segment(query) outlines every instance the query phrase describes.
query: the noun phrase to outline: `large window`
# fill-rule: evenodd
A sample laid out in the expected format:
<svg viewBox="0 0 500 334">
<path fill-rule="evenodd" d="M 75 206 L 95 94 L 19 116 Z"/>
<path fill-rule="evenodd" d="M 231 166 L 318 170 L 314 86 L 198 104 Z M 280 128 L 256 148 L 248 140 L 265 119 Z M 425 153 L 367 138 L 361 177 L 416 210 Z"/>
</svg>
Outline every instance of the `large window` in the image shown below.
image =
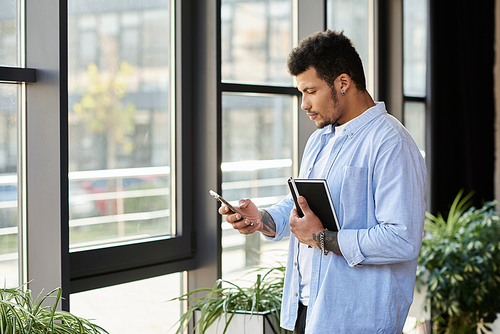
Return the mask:
<svg viewBox="0 0 500 334">
<path fill-rule="evenodd" d="M 293 175 L 295 130 L 297 111 L 297 90 L 293 88 L 293 81 L 286 69 L 286 60 L 292 46 L 292 0 L 237 1 L 231 0 L 223 0 L 221 4 L 221 38 L 222 116 L 222 195 L 230 201 L 236 203 L 241 198 L 251 198 L 259 208 L 266 208 L 278 202 L 287 195 L 286 179 Z M 241 276 L 241 272 L 253 266 L 272 265 L 274 261 L 281 260 L 287 245 L 287 240 L 277 244 L 268 242 L 258 233 L 248 236 L 241 235 L 228 224 L 223 222 L 222 244 L 223 248 L 222 273 L 224 278 Z"/>
<path fill-rule="evenodd" d="M 24 43 L 21 16 L 23 12 L 20 1 L 3 2 L 0 14 L 0 82 L 0 100 L 0 281 L 9 288 L 19 285 L 24 275 L 22 256 L 23 252 L 22 229 L 24 221 L 23 206 L 23 156 L 22 151 L 24 143 L 23 132 L 24 104 L 20 102 L 24 96 L 25 90 L 24 84 L 20 83 L 25 59 L 23 43 Z"/>
<path fill-rule="evenodd" d="M 179 16 L 174 19 L 176 4 L 182 7 L 182 2 L 172 0 L 120 1 L 68 0 L 67 24 L 68 38 L 68 123 L 69 151 L 68 161 L 70 278 L 72 293 L 79 292 L 175 271 L 171 266 L 174 262 L 192 256 L 190 231 L 185 226 L 186 222 L 176 218 L 182 201 L 177 194 L 177 181 L 176 166 L 181 163 L 176 147 L 178 118 L 183 118 L 176 111 L 176 82 L 179 60 L 175 34 L 183 32 L 178 27 L 182 20 Z"/>
<path fill-rule="evenodd" d="M 229 200 L 236 202 L 241 198 L 251 198 L 260 209 L 269 207 L 284 198 L 288 192 L 286 181 L 292 174 L 293 120 L 294 98 L 289 96 L 261 94 L 237 94 L 225 93 L 222 98 L 223 118 L 222 122 L 223 134 L 223 161 L 221 166 L 223 179 L 222 188 L 223 196 Z M 261 265 L 263 259 L 278 258 L 283 252 L 274 253 L 269 249 L 286 249 L 287 241 L 278 244 L 266 242 L 259 232 L 246 237 L 235 231 L 229 223 L 223 223 L 222 243 L 224 248 L 223 257 L 223 275 L 234 274 L 246 268 Z M 242 124 L 245 125 L 242 133 Z"/>
<path fill-rule="evenodd" d="M 70 1 L 68 26 L 69 34 L 69 121 L 70 145 L 69 167 L 70 191 L 70 246 L 72 250 L 140 240 L 153 237 L 176 235 L 175 226 L 172 222 L 171 171 L 171 114 L 170 101 L 171 97 L 170 16 L 169 2 L 124 2 Z"/>
<path fill-rule="evenodd" d="M 18 277 L 20 261 L 18 249 L 19 245 L 18 240 L 19 223 L 18 208 L 18 175 L 17 170 L 18 162 L 17 145 L 18 141 L 17 137 L 18 125 L 18 102 L 19 89 L 17 85 L 9 84 L 0 84 L 0 94 L 2 97 L 0 100 L 0 245 L 0 279 L 6 282 L 9 287 L 17 286 L 19 282 Z"/>
</svg>

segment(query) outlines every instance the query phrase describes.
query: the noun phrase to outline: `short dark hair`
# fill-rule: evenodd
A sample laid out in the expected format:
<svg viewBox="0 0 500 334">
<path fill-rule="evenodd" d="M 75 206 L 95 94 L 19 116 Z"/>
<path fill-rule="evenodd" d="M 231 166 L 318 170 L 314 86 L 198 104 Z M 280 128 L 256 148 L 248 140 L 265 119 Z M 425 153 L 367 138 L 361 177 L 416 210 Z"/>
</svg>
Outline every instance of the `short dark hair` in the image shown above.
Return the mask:
<svg viewBox="0 0 500 334">
<path fill-rule="evenodd" d="M 289 73 L 295 77 L 312 67 L 316 70 L 318 77 L 325 81 L 333 90 L 333 85 L 336 78 L 343 73 L 348 74 L 358 90 L 365 91 L 366 87 L 365 77 L 362 63 L 360 57 L 350 39 L 343 34 L 343 31 L 339 32 L 329 30 L 322 32 L 318 32 L 302 40 L 297 47 L 293 49 L 288 58 L 287 64 Z"/>
</svg>

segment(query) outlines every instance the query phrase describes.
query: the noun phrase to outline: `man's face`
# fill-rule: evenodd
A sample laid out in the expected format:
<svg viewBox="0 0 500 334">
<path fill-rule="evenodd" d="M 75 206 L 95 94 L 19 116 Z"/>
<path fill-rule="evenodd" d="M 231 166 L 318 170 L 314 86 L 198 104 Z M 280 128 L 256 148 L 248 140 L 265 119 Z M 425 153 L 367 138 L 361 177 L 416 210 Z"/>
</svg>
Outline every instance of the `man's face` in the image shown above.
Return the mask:
<svg viewBox="0 0 500 334">
<path fill-rule="evenodd" d="M 297 87 L 302 94 L 302 101 L 301 108 L 306 111 L 311 120 L 313 120 L 318 128 L 323 128 L 328 125 L 334 124 L 341 119 L 342 115 L 343 115 L 342 106 L 338 99 L 336 89 L 332 90 L 328 84 L 317 76 L 316 70 L 311 66 L 308 70 L 296 76 Z"/>
</svg>

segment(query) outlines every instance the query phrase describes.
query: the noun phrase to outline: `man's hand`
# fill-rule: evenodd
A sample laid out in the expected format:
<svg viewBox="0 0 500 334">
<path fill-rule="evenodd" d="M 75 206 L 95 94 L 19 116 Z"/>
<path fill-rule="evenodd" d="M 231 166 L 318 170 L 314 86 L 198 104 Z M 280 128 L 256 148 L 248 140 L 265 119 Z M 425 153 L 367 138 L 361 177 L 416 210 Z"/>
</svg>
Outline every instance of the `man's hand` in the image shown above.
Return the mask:
<svg viewBox="0 0 500 334">
<path fill-rule="evenodd" d="M 312 246 L 317 247 L 317 244 L 313 237 L 314 236 L 325 230 L 321 221 L 314 213 L 310 208 L 306 200 L 303 196 L 298 196 L 298 202 L 304 214 L 304 217 L 299 217 L 296 208 L 292 209 L 289 220 L 290 230 L 298 240 L 302 243 Z"/>
<path fill-rule="evenodd" d="M 244 234 L 251 234 L 257 231 L 271 237 L 275 236 L 276 228 L 275 224 L 270 215 L 264 210 L 259 210 L 251 200 L 247 199 L 241 199 L 237 208 L 247 219 L 243 220 L 240 214 L 234 213 L 225 206 L 222 206 L 219 210 L 219 214 L 226 215 L 226 221 L 232 225 L 234 229 L 238 230 L 239 233 Z"/>
<path fill-rule="evenodd" d="M 301 208 L 304 214 L 302 218 L 298 216 L 297 210 L 294 208 L 291 212 L 289 222 L 291 229 L 291 231 L 299 241 L 305 244 L 321 249 L 321 242 L 319 236 L 320 233 L 324 231 L 324 246 L 326 250 L 331 251 L 339 255 L 342 255 L 337 239 L 337 232 L 331 231 L 326 231 L 322 223 L 310 208 L 306 200 L 303 196 L 299 196 L 298 201 Z"/>
</svg>

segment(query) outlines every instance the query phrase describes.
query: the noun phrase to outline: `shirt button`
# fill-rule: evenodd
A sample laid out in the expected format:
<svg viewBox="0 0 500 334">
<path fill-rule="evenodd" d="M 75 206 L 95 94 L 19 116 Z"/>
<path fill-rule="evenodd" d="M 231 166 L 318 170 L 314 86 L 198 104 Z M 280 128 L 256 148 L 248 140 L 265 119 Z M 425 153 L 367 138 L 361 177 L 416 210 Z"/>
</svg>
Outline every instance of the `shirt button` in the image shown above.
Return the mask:
<svg viewBox="0 0 500 334">
<path fill-rule="evenodd" d="M 299 295 L 296 293 L 294 293 L 294 296 L 297 297 Z"/>
<path fill-rule="evenodd" d="M 294 262 L 294 266 L 297 266 L 297 262 Z"/>
<path fill-rule="evenodd" d="M 309 167 L 309 171 L 313 170 L 312 169 L 312 167 Z"/>
</svg>

